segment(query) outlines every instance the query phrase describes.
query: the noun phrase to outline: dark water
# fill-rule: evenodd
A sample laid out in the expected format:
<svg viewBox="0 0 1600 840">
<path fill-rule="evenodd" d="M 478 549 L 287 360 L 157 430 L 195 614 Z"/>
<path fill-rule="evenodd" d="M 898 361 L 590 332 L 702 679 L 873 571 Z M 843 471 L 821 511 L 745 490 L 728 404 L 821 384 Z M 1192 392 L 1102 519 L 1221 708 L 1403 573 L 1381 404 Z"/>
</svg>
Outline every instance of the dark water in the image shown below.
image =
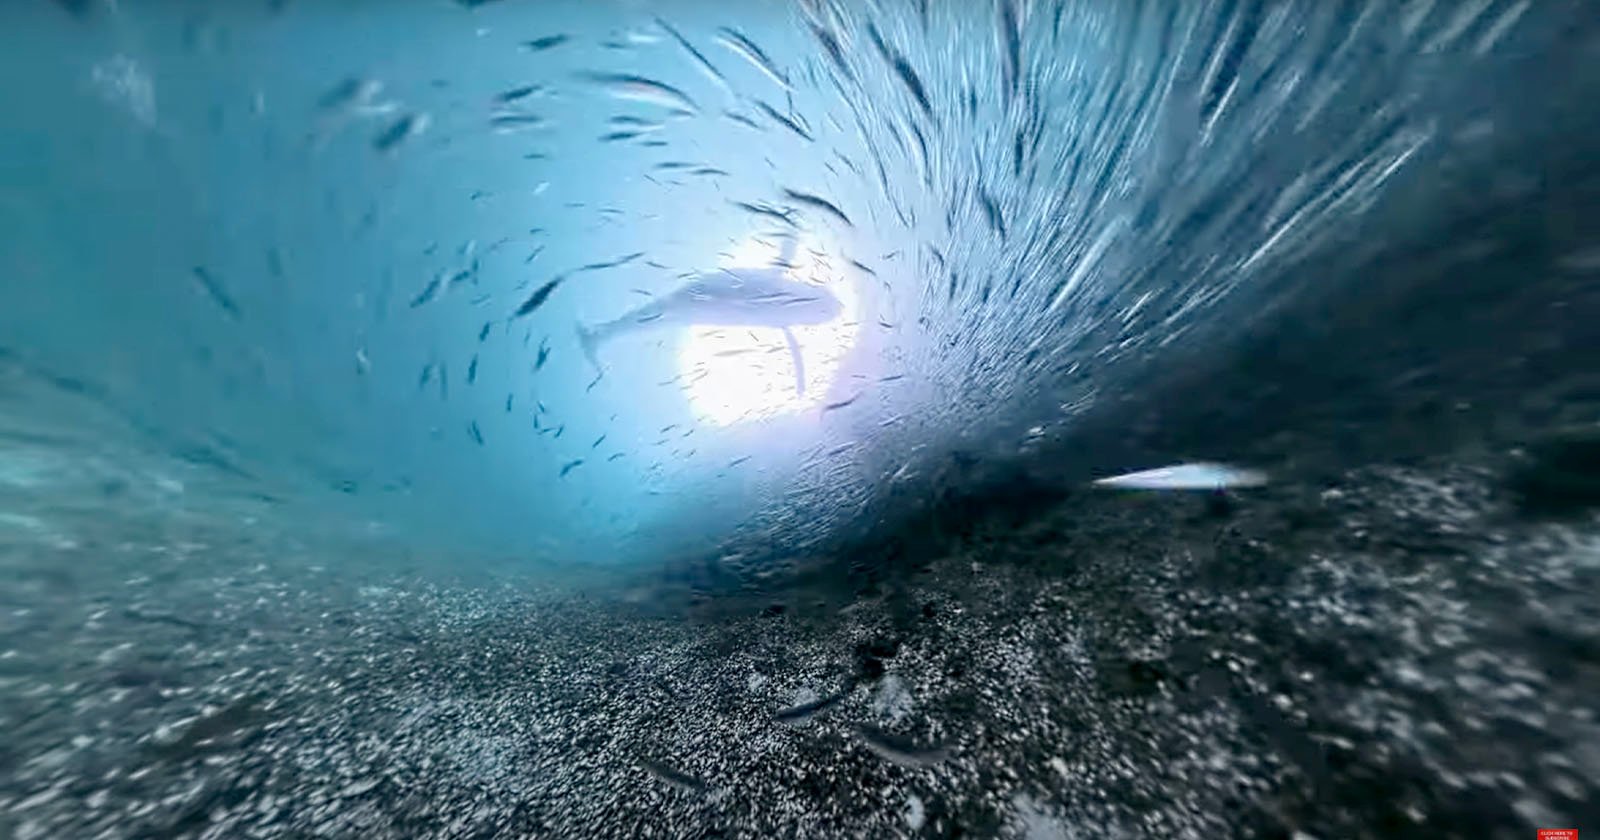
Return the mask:
<svg viewBox="0 0 1600 840">
<path fill-rule="evenodd" d="M 18 3 L 1 10 L 0 223 L 0 781 L 0 837 L 1517 837 L 1600 824 L 1600 172 L 1600 18 L 1586 2 L 982 2 L 500 3 Z M 1221 492 L 1112 492 L 1091 479 L 1197 460 L 1263 471 L 1267 485 Z M 767 266 L 790 238 L 799 293 L 751 293 L 723 278 Z M 623 318 L 641 326 L 601 348 L 599 378 L 574 330 Z M 838 298 L 838 318 L 775 328 L 811 295 Z M 740 300 L 751 328 L 702 323 L 715 295 Z"/>
</svg>

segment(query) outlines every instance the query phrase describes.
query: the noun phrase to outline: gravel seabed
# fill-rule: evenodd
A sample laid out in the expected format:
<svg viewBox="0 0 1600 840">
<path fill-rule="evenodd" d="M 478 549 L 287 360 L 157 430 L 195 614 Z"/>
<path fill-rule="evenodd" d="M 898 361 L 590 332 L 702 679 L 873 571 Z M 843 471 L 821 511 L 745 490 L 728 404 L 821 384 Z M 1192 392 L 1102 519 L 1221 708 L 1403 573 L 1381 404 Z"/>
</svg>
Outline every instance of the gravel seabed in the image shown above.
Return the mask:
<svg viewBox="0 0 1600 840">
<path fill-rule="evenodd" d="M 1221 504 L 1197 497 L 1078 493 L 1020 527 L 979 524 L 942 549 L 855 586 L 847 579 L 708 590 L 684 575 L 641 574 L 622 582 L 565 584 L 513 575 L 452 581 L 413 568 L 385 573 L 381 558 L 282 549 L 236 525 L 98 518 L 72 523 L 13 513 L 0 559 L 8 577 L 0 632 L 0 835 L 37 838 L 458 837 L 1526 837 L 1537 827 L 1593 825 L 1600 814 L 1600 694 L 1600 522 L 1590 516 L 1538 522 L 1514 514 L 1495 470 L 1457 462 L 1355 469 L 1321 486 L 1274 485 Z M 782 722 L 776 713 L 842 693 L 838 702 Z"/>
</svg>

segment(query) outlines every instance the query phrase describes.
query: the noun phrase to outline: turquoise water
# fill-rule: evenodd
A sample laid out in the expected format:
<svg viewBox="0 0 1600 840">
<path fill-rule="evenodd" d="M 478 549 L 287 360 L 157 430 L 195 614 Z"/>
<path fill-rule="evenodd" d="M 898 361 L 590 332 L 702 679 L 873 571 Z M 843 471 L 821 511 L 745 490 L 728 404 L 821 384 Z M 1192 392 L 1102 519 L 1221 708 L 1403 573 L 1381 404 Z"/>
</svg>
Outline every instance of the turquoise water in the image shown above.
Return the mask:
<svg viewBox="0 0 1600 840">
<path fill-rule="evenodd" d="M 525 561 L 629 562 L 710 548 L 742 532 L 809 539 L 846 525 L 896 481 L 913 481 L 955 445 L 1002 457 L 1065 429 L 1130 374 L 1241 328 L 1270 303 L 1308 285 L 1359 282 L 1315 269 L 1326 254 L 1405 238 L 1427 205 L 1454 201 L 1457 185 L 1420 175 L 1450 160 L 1490 161 L 1526 138 L 1484 111 L 1505 94 L 1497 79 L 1558 34 L 1561 14 L 1496 3 L 1466 11 L 1361 7 L 1108 6 L 748 4 L 733 13 L 711 4 L 495 3 L 439 4 L 121 5 L 74 18 L 52 7 L 10 7 L 4 192 L 5 346 L 31 372 L 81 380 L 84 391 L 10 410 L 18 423 L 81 439 L 142 487 L 177 481 L 171 504 L 236 504 L 260 519 L 313 518 Z M 783 234 L 798 236 L 804 279 L 837 288 L 850 304 L 837 322 L 801 330 L 812 386 L 796 398 L 781 332 L 681 328 L 632 337 L 611 350 L 601 381 L 576 350 L 575 325 L 611 319 L 703 272 L 771 259 Z M 682 94 L 637 98 L 596 74 L 637 75 Z M 568 276 L 532 315 L 511 317 L 531 290 Z M 794 200 L 794 192 L 827 200 L 840 215 Z M 624 266 L 573 272 L 635 254 Z"/>
</svg>

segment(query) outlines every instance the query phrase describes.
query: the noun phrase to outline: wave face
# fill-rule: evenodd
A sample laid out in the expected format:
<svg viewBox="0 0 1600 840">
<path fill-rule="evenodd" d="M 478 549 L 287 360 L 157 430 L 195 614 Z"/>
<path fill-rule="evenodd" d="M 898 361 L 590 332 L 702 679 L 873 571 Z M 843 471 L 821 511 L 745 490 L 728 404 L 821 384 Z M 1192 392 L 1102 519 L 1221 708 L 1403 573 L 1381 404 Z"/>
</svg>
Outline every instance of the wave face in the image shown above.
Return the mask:
<svg viewBox="0 0 1600 840">
<path fill-rule="evenodd" d="M 766 541 L 802 549 L 842 538 L 948 477 L 950 454 L 1005 463 L 1066 439 L 1085 416 L 1146 388 L 1146 377 L 1213 357 L 1287 303 L 1395 282 L 1366 270 L 1374 260 L 1530 191 L 1586 150 L 1560 140 L 1593 122 L 1574 102 L 1592 88 L 1590 24 L 1575 8 L 1517 3 L 815 3 L 720 10 L 704 4 L 430 4 L 339 11 L 292 5 L 180 13 L 79 4 L 69 17 L 38 9 L 6 13 L 31 40 L 15 57 L 5 218 L 6 351 L 50 395 L 13 410 L 21 419 L 125 453 L 129 466 L 258 516 L 360 521 L 367 530 L 578 564 L 698 553 L 718 544 Z M 796 253 L 785 275 L 841 302 L 833 321 L 796 325 L 794 354 L 778 325 L 797 302 L 751 297 L 748 329 L 682 296 L 689 285 L 770 263 L 788 239 Z M 636 319 L 606 350 L 604 378 L 583 358 L 575 325 Z"/>
</svg>

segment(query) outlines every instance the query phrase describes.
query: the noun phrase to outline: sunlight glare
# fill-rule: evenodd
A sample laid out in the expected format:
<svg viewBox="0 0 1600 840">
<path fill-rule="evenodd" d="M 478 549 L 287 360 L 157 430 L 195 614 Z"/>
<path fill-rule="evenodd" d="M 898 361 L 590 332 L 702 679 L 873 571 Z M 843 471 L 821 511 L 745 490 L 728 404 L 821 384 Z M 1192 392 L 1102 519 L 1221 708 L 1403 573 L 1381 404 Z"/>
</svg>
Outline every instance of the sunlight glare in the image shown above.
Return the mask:
<svg viewBox="0 0 1600 840">
<path fill-rule="evenodd" d="M 841 301 L 842 315 L 829 323 L 791 328 L 801 350 L 806 376 L 804 395 L 795 394 L 793 361 L 781 330 L 768 327 L 693 326 L 679 353 L 679 367 L 691 405 L 702 418 L 722 426 L 798 411 L 820 403 L 833 381 L 842 359 L 856 340 L 858 299 L 853 284 L 844 273 L 830 271 L 830 266 L 811 251 L 803 238 L 797 246 L 790 277 L 827 288 Z M 754 268 L 770 265 L 779 254 L 779 245 L 752 239 L 722 258 L 721 268 Z"/>
</svg>

